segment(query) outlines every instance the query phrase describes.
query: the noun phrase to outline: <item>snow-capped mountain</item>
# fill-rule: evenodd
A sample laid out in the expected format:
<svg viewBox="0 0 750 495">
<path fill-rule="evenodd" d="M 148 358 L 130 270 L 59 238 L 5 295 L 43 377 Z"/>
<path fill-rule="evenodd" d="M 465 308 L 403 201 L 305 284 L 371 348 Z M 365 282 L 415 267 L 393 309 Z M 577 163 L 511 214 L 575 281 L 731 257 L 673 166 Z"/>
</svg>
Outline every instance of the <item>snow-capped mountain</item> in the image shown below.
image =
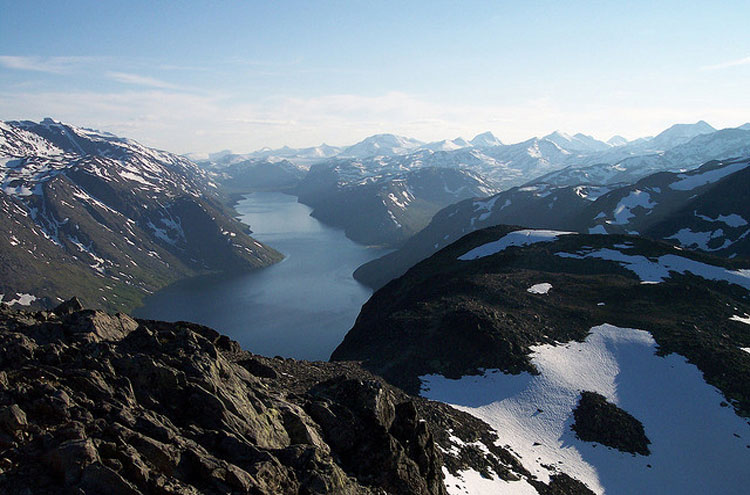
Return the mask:
<svg viewBox="0 0 750 495">
<path fill-rule="evenodd" d="M 351 146 L 344 148 L 339 155 L 345 157 L 362 158 L 376 156 L 388 156 L 404 154 L 425 144 L 415 139 L 391 134 L 378 134 L 369 137 Z"/>
<path fill-rule="evenodd" d="M 481 148 L 484 147 L 488 147 L 499 146 L 503 144 L 492 132 L 488 131 L 479 134 L 468 142 L 473 146 Z"/>
<path fill-rule="evenodd" d="M 25 121 L 0 123 L 0 208 L 3 212 L 0 228 L 6 246 L 0 251 L 1 262 L 0 290 L 6 301 L 14 299 L 14 294 L 27 294 L 41 305 L 52 305 L 75 294 L 94 307 L 132 308 L 142 296 L 182 277 L 204 271 L 260 267 L 279 260 L 281 255 L 248 237 L 244 228 L 222 205 L 216 186 L 205 172 L 184 157 L 145 147 L 134 141 L 103 132 L 73 126 L 47 119 L 39 123 Z"/>
<path fill-rule="evenodd" d="M 507 190 L 489 198 L 471 199 L 448 207 L 435 214 L 429 225 L 404 244 L 402 248 L 362 266 L 355 272 L 355 278 L 370 286 L 379 287 L 396 277 L 421 260 L 472 231 L 501 224 L 567 230 L 588 233 L 634 233 L 725 256 L 750 258 L 750 212 L 746 199 L 750 184 L 750 160 L 746 159 L 710 162 L 696 169 L 680 173 L 659 172 L 628 186 L 594 186 L 585 184 L 564 186 L 540 182 Z"/>
<path fill-rule="evenodd" d="M 633 233 L 666 240 L 688 248 L 711 252 L 732 258 L 736 256 L 750 258 L 750 206 L 746 195 L 750 187 L 750 158 L 741 160 L 710 162 L 695 170 L 682 173 L 662 173 L 647 177 L 630 186 L 617 189 L 606 194 L 578 214 L 577 228 L 592 233 Z"/>
<path fill-rule="evenodd" d="M 448 140 L 443 140 L 430 143 L 420 146 L 420 148 L 435 151 L 452 151 L 468 147 L 470 146 L 470 143 L 460 137 L 454 139 Z"/>
<path fill-rule="evenodd" d="M 488 181 L 470 171 L 457 168 L 422 167 L 404 172 L 378 175 L 346 176 L 340 174 L 341 169 L 324 167 L 320 164 L 314 166 L 298 187 L 299 200 L 313 208 L 312 215 L 322 221 L 344 229 L 347 236 L 360 243 L 371 245 L 398 245 L 427 225 L 434 214 L 445 206 L 466 198 L 490 195 L 496 191 Z M 354 174 L 361 169 L 347 170 Z"/>
<path fill-rule="evenodd" d="M 474 438 L 475 458 L 458 469 L 445 469 L 447 493 L 550 493 L 534 482 L 551 482 L 565 475 L 582 486 L 564 493 L 742 493 L 750 482 L 747 416 L 750 412 L 750 331 L 750 264 L 699 254 L 635 236 L 574 234 L 569 232 L 501 226 L 474 232 L 449 245 L 376 292 L 364 306 L 354 326 L 331 357 L 333 361 L 355 360 L 407 391 L 449 404 L 488 423 L 498 435 L 491 443 Z M 466 442 L 455 438 L 452 447 L 443 451 L 447 459 L 462 456 Z M 505 474 L 517 461 L 530 474 L 509 477 Z M 697 174 L 681 178 L 679 188 L 700 180 Z"/>
<path fill-rule="evenodd" d="M 324 143 L 318 146 L 303 148 L 292 148 L 285 146 L 279 149 L 272 149 L 266 148 L 242 156 L 246 158 L 266 159 L 281 158 L 289 160 L 300 166 L 307 166 L 318 161 L 338 155 L 343 149 L 339 147 L 330 146 Z"/>
<path fill-rule="evenodd" d="M 521 185 L 563 186 L 598 185 L 614 186 L 633 183 L 643 177 L 661 171 L 677 171 L 696 167 L 708 160 L 750 155 L 750 132 L 739 129 L 716 131 L 703 121 L 696 124 L 672 126 L 654 138 L 637 139 L 631 142 L 615 137 L 610 144 L 580 133 L 571 136 L 558 131 L 542 138 L 534 138 L 515 144 L 503 145 L 489 132 L 478 135 L 470 143 L 460 138 L 425 144 L 413 139 L 387 134 L 378 134 L 342 150 L 334 156 L 316 160 L 300 183 L 297 192 L 301 201 L 317 209 L 347 187 L 347 197 L 353 200 L 356 191 L 369 181 L 398 180 L 410 172 L 423 168 L 451 168 L 467 172 L 485 182 L 485 190 L 508 190 Z M 262 169 L 282 181 L 284 190 L 290 191 L 297 176 L 284 160 L 298 164 L 297 158 L 292 157 L 298 150 L 283 148 L 279 150 L 262 150 L 252 155 L 265 161 Z M 214 156 L 210 169 L 217 170 L 232 164 L 252 165 L 250 155 L 237 155 L 225 152 Z M 220 182 L 234 192 L 250 186 L 252 181 L 241 181 L 225 171 Z M 323 156 L 338 151 L 331 148 L 313 156 Z M 341 215 L 326 215 L 320 218 L 329 220 Z M 371 231 L 378 231 L 381 227 L 370 225 Z M 366 196 L 372 196 L 371 192 L 360 189 Z M 421 212 L 420 223 L 426 223 Z M 258 182 L 265 182 L 251 173 Z M 398 243 L 404 238 L 398 235 Z"/>
<path fill-rule="evenodd" d="M 293 148 L 286 146 L 277 149 L 265 148 L 249 153 L 235 153 L 230 150 L 224 150 L 214 153 L 188 153 L 183 156 L 206 168 L 219 168 L 236 163 L 252 160 L 257 162 L 264 161 L 273 162 L 285 160 L 291 162 L 296 166 L 303 168 L 307 168 L 313 163 L 336 156 L 341 152 L 342 148 L 330 146 L 325 143 L 319 146 L 303 148 Z"/>
<path fill-rule="evenodd" d="M 593 157 L 603 160 L 593 165 L 578 166 L 574 165 L 544 175 L 532 182 L 561 185 L 598 184 L 621 184 L 632 183 L 645 176 L 661 171 L 674 171 L 685 170 L 696 167 L 710 160 L 722 160 L 750 155 L 750 131 L 737 128 L 699 134 L 691 139 L 666 150 L 652 153 L 637 154 L 630 147 L 640 148 L 639 144 L 625 145 L 617 148 L 612 152 L 624 152 L 632 156 L 622 159 L 618 156 L 607 154 Z M 590 157 L 576 161 L 586 163 L 592 161 Z"/>
<path fill-rule="evenodd" d="M 612 146 L 607 143 L 597 140 L 593 137 L 578 133 L 572 136 L 559 131 L 556 131 L 542 138 L 553 142 L 562 148 L 573 151 L 586 152 L 595 152 L 609 149 Z"/>
<path fill-rule="evenodd" d="M 608 144 L 613 147 L 622 146 L 628 144 L 628 140 L 622 136 L 616 135 L 605 142 Z"/>
<path fill-rule="evenodd" d="M 212 177 L 228 193 L 244 193 L 261 190 L 286 191 L 293 191 L 304 176 L 307 170 L 287 159 L 276 156 L 270 156 L 266 158 L 253 158 L 248 155 L 234 154 L 230 152 L 223 152 L 219 154 L 211 154 L 207 159 L 196 161 L 197 165 L 209 172 Z"/>
<path fill-rule="evenodd" d="M 702 120 L 694 124 L 676 124 L 667 129 L 648 141 L 648 145 L 651 149 L 664 150 L 669 149 L 689 141 L 695 137 L 700 135 L 713 133 L 717 130 L 706 122 Z"/>
</svg>

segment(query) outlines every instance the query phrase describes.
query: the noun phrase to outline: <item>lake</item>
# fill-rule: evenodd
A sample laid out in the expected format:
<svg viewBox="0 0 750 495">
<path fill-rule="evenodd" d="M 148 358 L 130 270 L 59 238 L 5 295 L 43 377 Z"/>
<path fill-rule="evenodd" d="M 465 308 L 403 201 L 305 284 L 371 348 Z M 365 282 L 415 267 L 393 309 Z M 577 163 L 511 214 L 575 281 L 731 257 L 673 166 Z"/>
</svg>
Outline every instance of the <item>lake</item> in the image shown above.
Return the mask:
<svg viewBox="0 0 750 495">
<path fill-rule="evenodd" d="M 241 220 L 252 229 L 254 238 L 282 252 L 287 257 L 278 264 L 252 272 L 234 275 L 223 274 L 192 278 L 172 285 L 146 298 L 145 304 L 134 312 L 137 317 L 170 321 L 191 321 L 209 326 L 239 342 L 245 350 L 268 356 L 280 356 L 312 360 L 326 360 L 354 323 L 362 304 L 371 296 L 371 290 L 352 279 L 352 272 L 362 264 L 385 254 L 387 250 L 359 245 L 346 238 L 342 230 L 330 227 L 309 216 L 312 209 L 296 201 L 296 197 L 280 193 L 256 192 L 245 196 L 235 207 Z"/>
</svg>

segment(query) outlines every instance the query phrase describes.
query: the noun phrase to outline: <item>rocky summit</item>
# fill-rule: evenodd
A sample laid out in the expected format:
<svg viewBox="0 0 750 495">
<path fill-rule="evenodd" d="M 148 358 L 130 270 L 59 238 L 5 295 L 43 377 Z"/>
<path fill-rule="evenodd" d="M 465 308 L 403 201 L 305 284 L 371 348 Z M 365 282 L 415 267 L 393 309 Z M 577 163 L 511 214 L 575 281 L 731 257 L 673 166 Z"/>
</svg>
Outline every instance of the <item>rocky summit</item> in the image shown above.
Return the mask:
<svg viewBox="0 0 750 495">
<path fill-rule="evenodd" d="M 443 473 L 457 472 L 467 465 L 502 473 L 506 479 L 532 478 L 509 453 L 494 445 L 497 438 L 483 422 L 442 404 L 409 396 L 352 363 L 325 363 L 261 357 L 241 350 L 237 343 L 209 328 L 185 322 L 169 323 L 133 319 L 127 315 L 85 310 L 75 298 L 48 312 L 21 312 L 0 305 L 0 493 L 13 494 L 139 494 L 329 494 L 444 494 Z M 548 484 L 534 482 L 549 493 L 578 493 L 582 486 L 563 475 Z"/>
</svg>

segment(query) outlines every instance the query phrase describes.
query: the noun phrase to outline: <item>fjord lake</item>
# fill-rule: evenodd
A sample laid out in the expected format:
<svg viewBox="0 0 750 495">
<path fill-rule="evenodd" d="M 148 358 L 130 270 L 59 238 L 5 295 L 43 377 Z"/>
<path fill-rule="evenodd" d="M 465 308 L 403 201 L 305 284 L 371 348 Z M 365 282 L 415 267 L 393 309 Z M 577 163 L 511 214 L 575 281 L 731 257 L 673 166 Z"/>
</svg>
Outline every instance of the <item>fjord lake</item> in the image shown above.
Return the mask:
<svg viewBox="0 0 750 495">
<path fill-rule="evenodd" d="M 253 237 L 283 253 L 286 257 L 279 263 L 253 272 L 202 276 L 180 281 L 146 298 L 143 306 L 134 311 L 136 317 L 172 321 L 190 321 L 208 326 L 238 341 L 244 349 L 257 354 L 312 360 L 326 360 L 354 323 L 362 305 L 373 292 L 352 278 L 353 271 L 362 264 L 387 253 L 384 249 L 360 245 L 346 238 L 342 230 L 327 226 L 310 216 L 311 208 L 297 202 L 296 197 L 277 192 L 256 192 L 244 196 L 235 206 L 241 221 L 251 228 Z"/>
</svg>

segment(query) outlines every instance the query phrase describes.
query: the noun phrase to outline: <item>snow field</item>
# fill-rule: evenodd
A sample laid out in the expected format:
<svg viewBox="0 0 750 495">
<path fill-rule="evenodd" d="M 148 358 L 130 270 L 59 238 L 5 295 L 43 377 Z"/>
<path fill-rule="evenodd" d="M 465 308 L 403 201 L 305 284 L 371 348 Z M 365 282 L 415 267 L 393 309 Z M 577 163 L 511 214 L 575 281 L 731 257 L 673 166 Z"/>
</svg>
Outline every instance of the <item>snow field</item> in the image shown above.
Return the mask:
<svg viewBox="0 0 750 495">
<path fill-rule="evenodd" d="M 490 370 L 482 376 L 467 376 L 454 381 L 438 375 L 423 376 L 423 397 L 448 403 L 485 421 L 498 432 L 500 444 L 506 445 L 520 457 L 524 466 L 542 481 L 549 481 L 550 469 L 562 471 L 583 482 L 596 493 L 679 493 L 683 494 L 744 493 L 750 482 L 750 426 L 728 407 L 721 407 L 723 397 L 719 391 L 705 383 L 699 370 L 679 355 L 655 356 L 656 344 L 648 332 L 605 324 L 592 328 L 585 342 L 533 346 L 531 358 L 540 375 L 508 375 Z M 578 440 L 571 429 L 572 414 L 582 390 L 598 392 L 641 421 L 651 442 L 649 456 L 634 455 Z M 461 473 L 463 485 L 472 493 L 483 493 L 489 482 L 468 473 Z M 493 489 L 502 494 L 503 482 L 497 479 Z M 448 483 L 450 493 L 463 493 Z"/>
</svg>

